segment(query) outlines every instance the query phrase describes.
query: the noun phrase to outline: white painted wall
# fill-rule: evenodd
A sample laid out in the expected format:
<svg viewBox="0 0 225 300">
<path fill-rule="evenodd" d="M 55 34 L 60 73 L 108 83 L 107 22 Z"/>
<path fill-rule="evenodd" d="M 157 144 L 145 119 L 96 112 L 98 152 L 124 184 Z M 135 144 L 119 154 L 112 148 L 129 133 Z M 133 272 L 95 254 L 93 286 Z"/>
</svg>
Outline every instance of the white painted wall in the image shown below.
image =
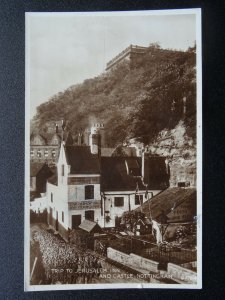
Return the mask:
<svg viewBox="0 0 225 300">
<path fill-rule="evenodd" d="M 86 200 L 85 197 L 85 186 L 88 185 L 93 185 L 94 187 L 94 196 L 93 200 L 99 200 L 101 199 L 100 190 L 100 184 L 80 184 L 78 185 L 68 185 L 68 200 L 69 202 L 73 202 L 77 200 L 81 201 Z M 87 199 L 90 200 L 92 199 Z"/>
<path fill-rule="evenodd" d="M 130 210 L 134 210 L 140 206 L 139 204 L 135 205 L 135 196 L 134 191 L 126 191 L 116 192 L 112 191 L 114 192 L 106 192 L 105 195 L 106 197 L 104 203 L 104 211 L 109 211 L 110 213 L 105 215 L 109 215 L 111 219 L 109 223 L 105 222 L 105 226 L 103 227 L 115 227 L 115 219 L 116 217 L 120 217 L 124 214 L 122 213 L 129 211 L 129 200 L 130 202 Z M 151 194 L 152 192 L 153 196 L 157 195 L 160 191 L 161 190 L 149 190 L 148 193 L 148 197 L 146 200 L 145 195 L 145 191 L 140 191 L 136 194 L 141 195 L 143 195 L 143 203 L 147 201 L 147 200 L 151 198 Z M 124 206 L 118 207 L 115 206 L 115 198 L 118 197 L 123 197 L 124 199 Z"/>
<path fill-rule="evenodd" d="M 35 200 L 30 202 L 30 209 L 34 211 L 36 213 L 40 212 L 41 214 L 47 207 L 47 197 L 45 196 L 39 198 L 35 198 Z"/>
<path fill-rule="evenodd" d="M 89 209 L 83 210 L 85 209 L 79 210 L 69 210 L 69 219 L 68 226 L 71 230 L 72 228 L 72 216 L 75 215 L 81 215 L 81 224 L 85 219 L 85 211 L 89 210 L 93 210 L 91 208 Z M 97 209 L 95 209 L 94 212 L 94 221 L 96 222 L 101 226 L 99 227 L 103 227 L 104 223 L 103 221 L 103 217 L 101 215 L 101 208 Z"/>
<path fill-rule="evenodd" d="M 47 189 L 46 193 L 47 195 L 47 199 L 48 213 L 50 213 L 50 206 L 53 210 L 53 218 L 57 219 L 56 218 L 56 211 L 58 211 L 58 222 L 66 229 L 68 229 L 69 218 L 68 211 L 68 206 L 67 197 L 68 191 L 67 193 L 68 188 L 66 185 L 62 185 L 59 187 L 52 184 L 48 182 L 47 185 Z M 64 212 L 64 222 L 62 222 L 62 212 Z M 51 202 L 51 192 L 53 195 L 53 202 Z"/>
</svg>

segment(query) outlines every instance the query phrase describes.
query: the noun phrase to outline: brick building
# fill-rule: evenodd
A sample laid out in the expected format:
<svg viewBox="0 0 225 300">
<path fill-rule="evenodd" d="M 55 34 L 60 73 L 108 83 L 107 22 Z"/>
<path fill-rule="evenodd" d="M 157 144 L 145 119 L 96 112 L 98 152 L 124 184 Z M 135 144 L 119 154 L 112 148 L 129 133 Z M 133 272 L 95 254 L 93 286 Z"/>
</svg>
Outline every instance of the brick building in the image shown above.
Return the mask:
<svg viewBox="0 0 225 300">
<path fill-rule="evenodd" d="M 60 128 L 59 121 L 58 123 L 53 123 L 53 125 L 55 125 L 50 127 L 45 134 L 38 134 L 32 133 L 30 137 L 30 162 L 32 163 L 36 162 L 41 163 L 55 164 L 58 160 L 60 147 L 62 140 L 63 139 L 68 146 L 68 144 L 72 145 L 73 143 L 73 138 L 70 132 L 64 131 L 63 132 L 62 126 L 62 124 Z"/>
</svg>

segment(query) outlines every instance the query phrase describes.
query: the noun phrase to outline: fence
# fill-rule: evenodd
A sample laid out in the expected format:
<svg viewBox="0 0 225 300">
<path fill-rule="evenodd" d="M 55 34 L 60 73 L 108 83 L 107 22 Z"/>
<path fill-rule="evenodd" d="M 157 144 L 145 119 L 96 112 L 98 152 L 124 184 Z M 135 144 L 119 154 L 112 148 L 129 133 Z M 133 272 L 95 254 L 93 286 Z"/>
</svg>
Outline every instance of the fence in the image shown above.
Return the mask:
<svg viewBox="0 0 225 300">
<path fill-rule="evenodd" d="M 155 244 L 141 239 L 137 239 L 132 237 L 124 238 L 113 240 L 110 241 L 109 246 L 113 248 L 126 254 L 132 253 L 141 256 L 141 257 L 159 262 L 161 270 L 165 268 L 169 262 L 179 265 L 187 263 L 197 261 L 197 252 L 196 250 L 177 248 L 179 247 L 161 247 Z M 193 271 L 196 268 L 192 267 Z"/>
<path fill-rule="evenodd" d="M 47 209 L 46 209 L 41 213 L 36 213 L 31 210 L 30 211 L 30 223 L 43 223 L 47 224 Z"/>
</svg>

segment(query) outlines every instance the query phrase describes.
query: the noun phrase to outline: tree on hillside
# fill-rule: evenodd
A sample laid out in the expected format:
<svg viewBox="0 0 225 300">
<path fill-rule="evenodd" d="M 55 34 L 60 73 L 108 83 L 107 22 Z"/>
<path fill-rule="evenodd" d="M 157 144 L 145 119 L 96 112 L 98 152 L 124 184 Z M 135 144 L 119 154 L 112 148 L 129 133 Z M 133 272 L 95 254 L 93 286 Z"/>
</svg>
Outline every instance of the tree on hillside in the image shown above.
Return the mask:
<svg viewBox="0 0 225 300">
<path fill-rule="evenodd" d="M 84 131 L 89 125 L 89 117 L 91 116 L 105 124 L 106 131 L 110 146 L 114 146 L 132 137 L 138 138 L 145 143 L 149 143 L 163 128 L 173 128 L 183 116 L 183 98 L 186 97 L 186 101 L 187 107 L 185 120 L 184 121 L 189 135 L 194 138 L 196 122 L 196 56 L 195 51 L 196 47 L 190 48 L 186 52 L 163 49 L 157 44 L 151 44 L 144 55 L 139 57 L 133 69 L 129 69 L 129 63 L 125 61 L 109 71 L 102 74 L 94 78 L 85 80 L 82 84 L 73 86 L 61 93 L 54 96 L 47 102 L 39 106 L 37 110 L 37 115 L 34 123 L 38 130 L 36 131 L 45 131 L 44 128 L 49 121 L 54 120 L 67 119 L 71 125 L 71 132 L 74 136 L 83 129 Z"/>
</svg>

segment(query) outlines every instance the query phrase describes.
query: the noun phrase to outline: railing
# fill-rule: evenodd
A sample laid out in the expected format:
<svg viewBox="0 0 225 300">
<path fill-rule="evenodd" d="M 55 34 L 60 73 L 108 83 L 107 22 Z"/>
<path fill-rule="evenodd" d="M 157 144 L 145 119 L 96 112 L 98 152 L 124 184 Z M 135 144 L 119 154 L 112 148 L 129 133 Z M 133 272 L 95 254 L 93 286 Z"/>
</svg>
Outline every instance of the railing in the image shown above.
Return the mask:
<svg viewBox="0 0 225 300">
<path fill-rule="evenodd" d="M 107 63 L 107 68 L 108 68 L 113 65 L 116 61 L 121 59 L 123 57 L 132 52 L 132 50 L 135 50 L 141 53 L 144 53 L 146 51 L 147 47 L 145 47 L 134 45 L 130 45 L 130 46 L 126 48 L 126 49 L 121 52 L 111 60 Z"/>
<path fill-rule="evenodd" d="M 155 244 L 150 242 L 137 239 L 133 237 L 123 238 L 110 241 L 109 247 L 111 247 L 119 251 L 123 252 L 127 254 L 133 253 L 142 257 L 156 261 L 163 264 L 167 264 L 169 262 L 179 265 L 186 263 L 193 262 L 197 260 L 197 251 L 195 250 L 178 248 L 178 247 L 163 248 Z"/>
</svg>

